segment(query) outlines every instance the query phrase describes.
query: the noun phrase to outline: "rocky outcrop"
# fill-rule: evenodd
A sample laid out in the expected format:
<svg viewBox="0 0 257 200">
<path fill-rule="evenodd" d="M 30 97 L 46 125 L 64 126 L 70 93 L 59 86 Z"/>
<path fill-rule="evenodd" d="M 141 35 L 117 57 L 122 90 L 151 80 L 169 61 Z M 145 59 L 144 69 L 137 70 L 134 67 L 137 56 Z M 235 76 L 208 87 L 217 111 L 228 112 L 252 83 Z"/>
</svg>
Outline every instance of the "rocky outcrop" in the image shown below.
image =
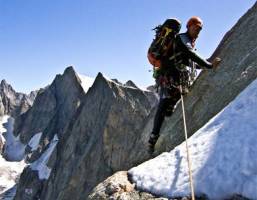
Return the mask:
<svg viewBox="0 0 257 200">
<path fill-rule="evenodd" d="M 6 115 L 10 115 L 14 117 L 16 117 L 23 113 L 25 113 L 32 105 L 34 100 L 37 93 L 37 91 L 32 92 L 28 95 L 22 93 L 18 93 L 13 89 L 11 85 L 10 85 L 4 80 L 2 80 L 0 84 L 0 116 Z"/>
<path fill-rule="evenodd" d="M 131 183 L 128 179 L 127 174 L 127 172 L 123 171 L 121 171 L 114 174 L 114 175 L 110 177 L 100 184 L 96 186 L 88 198 L 90 200 L 98 200 L 111 199 L 116 200 L 120 199 L 129 200 L 169 200 L 166 198 L 159 198 L 145 192 L 140 192 L 135 189 L 135 185 Z"/>
</svg>

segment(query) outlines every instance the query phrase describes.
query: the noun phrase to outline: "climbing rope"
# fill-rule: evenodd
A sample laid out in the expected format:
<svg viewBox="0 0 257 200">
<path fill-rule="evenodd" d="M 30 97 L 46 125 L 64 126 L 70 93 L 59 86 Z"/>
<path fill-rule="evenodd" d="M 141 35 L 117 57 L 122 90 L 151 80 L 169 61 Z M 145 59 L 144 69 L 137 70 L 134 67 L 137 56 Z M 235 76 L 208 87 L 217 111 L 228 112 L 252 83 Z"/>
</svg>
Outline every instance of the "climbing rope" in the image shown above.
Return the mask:
<svg viewBox="0 0 257 200">
<path fill-rule="evenodd" d="M 191 166 L 191 162 L 189 153 L 189 149 L 187 139 L 188 139 L 187 130 L 185 114 L 184 102 L 183 98 L 182 89 L 182 85 L 180 85 L 181 102 L 182 106 L 182 110 L 184 126 L 185 138 L 186 144 L 187 156 L 188 168 L 190 184 L 192 199 L 193 200 L 195 200 L 194 190 L 192 174 Z"/>
</svg>

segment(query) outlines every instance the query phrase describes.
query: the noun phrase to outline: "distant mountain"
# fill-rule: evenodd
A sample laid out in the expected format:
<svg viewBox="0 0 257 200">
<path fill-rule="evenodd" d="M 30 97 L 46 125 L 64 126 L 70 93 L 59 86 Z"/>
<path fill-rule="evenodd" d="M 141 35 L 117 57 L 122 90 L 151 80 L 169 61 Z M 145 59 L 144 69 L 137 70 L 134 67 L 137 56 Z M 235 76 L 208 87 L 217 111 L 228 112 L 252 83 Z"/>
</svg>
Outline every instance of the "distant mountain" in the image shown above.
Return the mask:
<svg viewBox="0 0 257 200">
<path fill-rule="evenodd" d="M 32 105 L 35 98 L 37 94 L 37 90 L 32 92 L 28 95 L 21 93 L 16 92 L 12 87 L 11 85 L 6 82 L 6 80 L 2 80 L 0 84 L 0 116 L 6 115 L 10 115 L 15 117 L 27 111 Z"/>
<path fill-rule="evenodd" d="M 59 137 L 63 137 L 61 136 L 67 127 L 68 122 L 71 120 L 78 107 L 79 107 L 86 93 L 85 93 L 81 84 L 82 83 L 79 77 L 72 67 L 68 67 L 64 72 L 63 75 L 56 75 L 55 79 L 48 87 L 43 90 L 39 91 L 37 96 L 32 107 L 25 113 L 16 118 L 14 130 L 14 135 L 17 136 L 19 135 L 22 143 L 27 144 L 34 134 L 41 132 L 43 132 L 45 140 L 50 141 L 56 133 Z"/>
<path fill-rule="evenodd" d="M 141 130 L 150 112 L 157 103 L 157 96 L 153 93 L 149 91 L 138 89 L 136 85 L 130 82 L 130 85 L 123 84 L 110 80 L 99 73 L 95 81 L 87 77 L 77 74 L 71 66 L 64 71 L 63 75 L 57 75 L 53 82 L 44 90 L 39 92 L 32 107 L 25 113 L 19 116 L 16 120 L 14 128 L 14 135 L 20 138 L 21 142 L 28 145 L 33 139 L 37 137 L 39 141 L 38 145 L 34 148 L 26 148 L 25 154 L 27 162 L 31 162 L 30 167 L 27 167 L 22 174 L 15 199 L 33 199 L 37 194 L 43 199 L 52 199 L 65 198 L 70 199 L 71 196 L 76 196 L 79 191 L 83 191 L 80 195 L 86 195 L 99 182 L 116 171 L 124 168 L 128 169 L 134 165 L 134 161 L 126 161 L 126 155 L 129 155 L 131 151 L 137 151 L 133 146 L 135 140 L 139 139 Z M 28 195 L 25 190 L 28 188 L 33 188 L 32 194 Z M 74 188 L 69 187 L 75 182 L 78 187 Z M 53 184 L 58 184 L 58 187 L 52 188 Z M 39 175 L 43 173 L 49 176 Z M 51 173 L 51 169 L 56 169 L 52 172 Z M 64 186 L 67 190 L 63 189 Z"/>
</svg>

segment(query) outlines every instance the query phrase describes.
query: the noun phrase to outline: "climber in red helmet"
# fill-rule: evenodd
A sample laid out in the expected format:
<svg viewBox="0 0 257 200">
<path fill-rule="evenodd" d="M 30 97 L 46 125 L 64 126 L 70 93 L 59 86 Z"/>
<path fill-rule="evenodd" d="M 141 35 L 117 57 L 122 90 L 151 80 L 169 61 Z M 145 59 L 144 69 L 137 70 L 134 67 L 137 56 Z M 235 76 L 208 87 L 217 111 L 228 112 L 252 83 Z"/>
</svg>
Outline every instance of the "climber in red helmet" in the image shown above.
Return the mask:
<svg viewBox="0 0 257 200">
<path fill-rule="evenodd" d="M 184 84 L 184 87 L 182 93 L 186 94 L 189 91 L 190 83 L 192 84 L 193 80 L 189 80 L 191 77 L 191 73 L 188 69 L 211 69 L 216 68 L 219 64 L 221 60 L 219 58 L 215 58 L 212 63 L 200 57 L 195 51 L 195 42 L 199 34 L 203 27 L 203 22 L 198 16 L 193 16 L 188 20 L 187 25 L 187 32 L 179 34 L 177 38 L 176 36 L 175 47 L 170 49 L 170 51 L 164 60 L 160 60 L 163 66 L 162 67 L 167 70 L 166 76 L 162 76 L 162 80 L 160 84 L 160 99 L 157 111 L 154 119 L 154 123 L 152 131 L 150 135 L 149 142 L 149 152 L 152 153 L 154 152 L 154 147 L 159 137 L 160 130 L 165 117 L 166 116 L 171 116 L 174 110 L 176 103 L 180 100 L 181 96 L 181 92 L 178 86 Z"/>
</svg>

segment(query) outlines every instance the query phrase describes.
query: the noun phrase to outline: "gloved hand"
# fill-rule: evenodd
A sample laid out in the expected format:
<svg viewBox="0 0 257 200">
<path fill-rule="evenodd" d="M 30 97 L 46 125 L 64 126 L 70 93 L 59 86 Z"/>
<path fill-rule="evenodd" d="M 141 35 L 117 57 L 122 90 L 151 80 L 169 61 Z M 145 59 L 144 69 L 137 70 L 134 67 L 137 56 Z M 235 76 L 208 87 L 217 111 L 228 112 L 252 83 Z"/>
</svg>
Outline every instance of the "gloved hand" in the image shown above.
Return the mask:
<svg viewBox="0 0 257 200">
<path fill-rule="evenodd" d="M 220 64 L 221 60 L 219 57 L 216 57 L 213 61 L 212 63 L 213 67 L 213 69 L 217 69 L 218 65 Z"/>
</svg>

